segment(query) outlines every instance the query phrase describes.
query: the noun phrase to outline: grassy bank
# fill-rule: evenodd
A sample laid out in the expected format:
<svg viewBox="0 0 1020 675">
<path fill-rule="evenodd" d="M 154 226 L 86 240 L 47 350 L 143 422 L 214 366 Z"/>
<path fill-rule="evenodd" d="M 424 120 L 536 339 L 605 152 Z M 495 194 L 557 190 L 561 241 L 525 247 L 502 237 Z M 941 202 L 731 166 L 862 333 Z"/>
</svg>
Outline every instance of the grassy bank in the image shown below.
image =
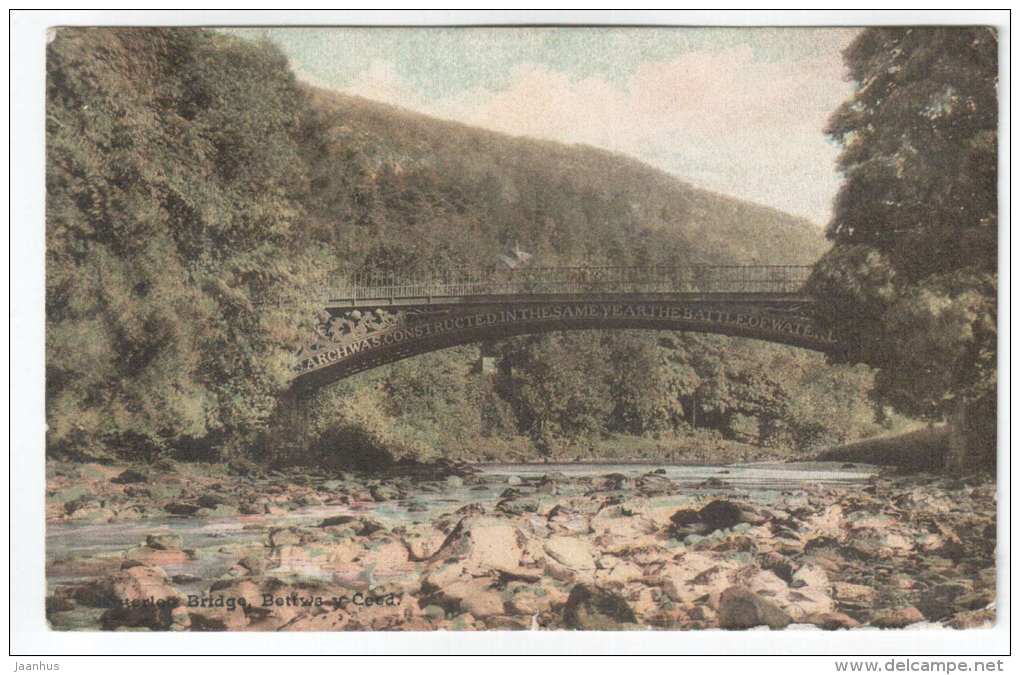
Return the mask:
<svg viewBox="0 0 1020 675">
<path fill-rule="evenodd" d="M 821 461 L 841 461 L 891 466 L 895 466 L 912 471 L 937 470 L 943 467 L 948 449 L 948 428 L 944 425 L 919 429 L 909 432 L 867 439 L 832 448 L 819 455 L 817 459 Z"/>
</svg>

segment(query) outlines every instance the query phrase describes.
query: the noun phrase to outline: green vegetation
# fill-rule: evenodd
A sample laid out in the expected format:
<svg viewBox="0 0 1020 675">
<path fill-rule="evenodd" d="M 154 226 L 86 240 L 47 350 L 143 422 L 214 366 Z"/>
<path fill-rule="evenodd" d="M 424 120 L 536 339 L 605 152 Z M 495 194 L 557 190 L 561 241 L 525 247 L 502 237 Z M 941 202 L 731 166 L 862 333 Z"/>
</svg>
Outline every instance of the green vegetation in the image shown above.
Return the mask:
<svg viewBox="0 0 1020 675">
<path fill-rule="evenodd" d="M 752 341 L 700 335 L 584 332 L 515 338 L 499 344 L 496 375 L 474 373 L 477 348 L 457 348 L 377 369 L 299 400 L 284 395 L 293 351 L 312 328 L 315 290 L 333 274 L 368 269 L 408 271 L 489 265 L 515 241 L 543 264 L 811 263 L 827 248 L 816 226 L 801 219 L 695 188 L 639 162 L 597 149 L 513 138 L 299 85 L 275 47 L 196 29 L 61 29 L 49 47 L 47 134 L 47 404 L 49 453 L 90 457 L 113 452 L 135 457 L 169 453 L 192 459 L 311 462 L 368 467 L 403 457 L 486 459 L 619 456 L 623 438 L 642 436 L 634 451 L 670 458 L 694 437 L 710 447 L 739 443 L 806 451 L 880 431 L 868 398 L 873 373 L 863 366 L 828 366 L 820 355 Z"/>
<path fill-rule="evenodd" d="M 828 133 L 845 147 L 839 162 L 846 176 L 827 235 L 836 244 L 816 268 L 812 287 L 830 313 L 828 319 L 853 347 L 847 358 L 877 367 L 876 393 L 880 400 L 911 416 L 938 422 L 953 417 L 955 429 L 965 433 L 954 461 L 957 467 L 993 466 L 995 457 L 997 240 L 997 37 L 993 28 L 874 28 L 863 31 L 844 55 L 858 91 L 832 116 Z"/>
<path fill-rule="evenodd" d="M 302 231 L 302 199 L 309 187 L 300 156 L 298 116 L 293 104 L 303 96 L 283 57 L 268 45 L 250 45 L 196 31 L 64 29 L 48 48 L 47 131 L 47 406 L 50 449 L 73 453 L 113 447 L 143 453 L 201 445 L 236 451 L 267 420 L 286 381 L 293 345 L 302 333 L 298 318 L 307 315 L 301 304 L 311 268 L 306 251 L 315 250 Z"/>
</svg>

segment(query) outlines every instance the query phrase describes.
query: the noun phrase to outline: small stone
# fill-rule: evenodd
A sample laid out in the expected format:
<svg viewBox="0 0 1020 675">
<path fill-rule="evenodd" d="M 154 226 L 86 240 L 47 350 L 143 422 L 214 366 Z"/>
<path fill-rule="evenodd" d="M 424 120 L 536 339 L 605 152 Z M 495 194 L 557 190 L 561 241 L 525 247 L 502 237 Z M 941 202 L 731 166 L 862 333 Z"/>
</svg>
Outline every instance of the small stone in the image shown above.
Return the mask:
<svg viewBox="0 0 1020 675">
<path fill-rule="evenodd" d="M 239 560 L 237 564 L 246 570 L 253 576 L 257 576 L 263 573 L 266 562 L 264 558 L 253 556 L 247 556 Z"/>
<path fill-rule="evenodd" d="M 873 588 L 863 585 L 844 582 L 834 582 L 832 585 L 833 595 L 835 599 L 841 602 L 860 603 L 869 605 L 874 602 L 877 597 L 877 591 Z"/>
<path fill-rule="evenodd" d="M 176 534 L 151 534 L 146 536 L 146 546 L 159 550 L 171 550 L 180 549 L 182 545 L 182 540 L 180 536 Z"/>
<path fill-rule="evenodd" d="M 356 520 L 355 516 L 345 515 L 338 515 L 336 516 L 331 516 L 324 519 L 317 525 L 320 527 L 327 527 L 343 525 L 350 523 Z"/>
<path fill-rule="evenodd" d="M 202 581 L 202 578 L 198 576 L 190 574 L 178 574 L 171 577 L 171 581 L 175 584 L 181 585 L 197 583 Z"/>
<path fill-rule="evenodd" d="M 273 528 L 269 534 L 269 542 L 271 546 L 276 547 L 288 545 L 296 545 L 301 543 L 302 539 L 300 531 L 293 528 Z"/>
<path fill-rule="evenodd" d="M 909 606 L 902 608 L 887 610 L 878 613 L 870 622 L 871 625 L 881 628 L 902 628 L 906 626 L 924 621 L 926 617 L 915 607 Z"/>
<path fill-rule="evenodd" d="M 147 546 L 140 546 L 129 549 L 123 553 L 124 559 L 123 569 L 127 569 L 131 566 L 140 565 L 163 567 L 169 565 L 180 565 L 185 563 L 191 558 L 187 552 L 179 548 L 172 548 L 160 549 Z"/>
<path fill-rule="evenodd" d="M 198 505 L 206 509 L 214 509 L 225 502 L 220 497 L 211 494 L 207 494 L 199 497 L 197 501 Z"/>
<path fill-rule="evenodd" d="M 314 493 L 309 493 L 300 497 L 295 501 L 302 506 L 322 506 L 324 503 L 323 499 Z"/>
<path fill-rule="evenodd" d="M 680 539 L 692 535 L 701 535 L 709 533 L 708 526 L 701 521 L 700 512 L 689 509 L 681 509 L 673 514 L 670 519 L 672 524 L 670 529 L 673 537 Z"/>
<path fill-rule="evenodd" d="M 792 582 L 794 571 L 792 565 L 789 560 L 779 553 L 773 552 L 769 552 L 759 557 L 759 565 L 765 570 L 770 571 L 788 584 Z"/>
<path fill-rule="evenodd" d="M 860 623 L 848 615 L 841 612 L 825 612 L 807 615 L 801 622 L 815 625 L 825 630 L 832 630 L 849 629 L 859 627 Z"/>
<path fill-rule="evenodd" d="M 377 502 L 382 502 L 386 501 L 397 500 L 401 498 L 400 492 L 396 489 L 390 486 L 384 485 L 373 485 L 369 487 L 369 492 L 373 500 Z"/>
<path fill-rule="evenodd" d="M 961 630 L 966 629 L 985 628 L 989 628 L 993 626 L 996 619 L 996 613 L 994 608 L 989 607 L 984 609 L 962 612 L 952 617 L 947 623 L 948 627 Z"/>
<path fill-rule="evenodd" d="M 917 602 L 917 608 L 925 618 L 931 621 L 940 621 L 955 613 L 958 599 L 967 593 L 967 588 L 961 584 L 951 583 L 945 583 L 937 586 L 924 593 Z"/>
<path fill-rule="evenodd" d="M 111 480 L 112 483 L 121 484 L 147 483 L 149 479 L 147 475 L 138 471 L 131 469 L 127 469 Z"/>
<path fill-rule="evenodd" d="M 526 513 L 536 513 L 539 509 L 539 503 L 533 499 L 505 499 L 497 504 L 496 509 L 509 515 L 522 515 Z"/>
<path fill-rule="evenodd" d="M 186 607 L 180 606 L 172 608 L 170 615 L 171 620 L 170 631 L 184 631 L 190 629 L 192 624 L 190 614 Z"/>
<path fill-rule="evenodd" d="M 165 511 L 174 515 L 190 516 L 196 514 L 202 507 L 197 504 L 178 502 L 170 502 L 163 507 Z"/>
<path fill-rule="evenodd" d="M 493 584 L 491 579 L 483 578 L 454 581 L 439 589 L 435 600 L 438 604 L 468 612 L 477 618 L 483 618 L 504 613 L 504 604 L 502 594 Z"/>
<path fill-rule="evenodd" d="M 615 491 L 628 489 L 632 481 L 626 475 L 619 473 L 614 473 L 603 476 L 600 490 Z"/>
</svg>

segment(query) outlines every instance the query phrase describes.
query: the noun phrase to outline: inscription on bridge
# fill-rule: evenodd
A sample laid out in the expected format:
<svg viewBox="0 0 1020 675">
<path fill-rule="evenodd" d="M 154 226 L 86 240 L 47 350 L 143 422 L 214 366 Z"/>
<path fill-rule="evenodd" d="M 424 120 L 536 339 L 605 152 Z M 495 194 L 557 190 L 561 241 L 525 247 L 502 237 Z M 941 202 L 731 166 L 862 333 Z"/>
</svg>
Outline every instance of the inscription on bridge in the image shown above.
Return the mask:
<svg viewBox="0 0 1020 675">
<path fill-rule="evenodd" d="M 295 369 L 298 375 L 323 368 L 367 353 L 392 349 L 414 342 L 441 342 L 460 333 L 467 338 L 483 333 L 490 338 L 499 337 L 500 327 L 505 327 L 507 336 L 525 331 L 519 329 L 533 326 L 538 330 L 555 330 L 558 323 L 567 328 L 607 326 L 612 327 L 660 328 L 664 330 L 702 330 L 755 337 L 824 348 L 837 342 L 831 333 L 823 332 L 808 318 L 785 312 L 736 307 L 712 308 L 678 302 L 629 303 L 625 302 L 571 302 L 531 305 L 522 307 L 464 308 L 445 314 L 410 315 L 399 313 L 396 319 L 367 334 L 349 335 L 338 340 L 322 343 L 303 355 Z"/>
</svg>

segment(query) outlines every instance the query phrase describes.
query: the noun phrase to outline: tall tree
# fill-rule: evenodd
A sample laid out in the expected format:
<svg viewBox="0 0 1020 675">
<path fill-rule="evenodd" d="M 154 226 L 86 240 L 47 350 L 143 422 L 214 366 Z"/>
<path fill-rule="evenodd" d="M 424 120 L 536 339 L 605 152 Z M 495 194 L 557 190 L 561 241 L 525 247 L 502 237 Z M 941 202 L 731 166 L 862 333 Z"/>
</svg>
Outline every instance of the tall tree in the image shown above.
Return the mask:
<svg viewBox="0 0 1020 675">
<path fill-rule="evenodd" d="M 154 451 L 202 440 L 207 451 L 241 442 L 267 419 L 288 379 L 291 354 L 301 335 L 299 317 L 314 315 L 300 300 L 311 266 L 296 228 L 306 182 L 298 156 L 296 115 L 303 98 L 283 56 L 274 48 L 193 29 L 74 29 L 60 29 L 47 51 L 47 407 L 50 449 L 122 448 Z"/>
<path fill-rule="evenodd" d="M 866 28 L 843 53 L 852 80 L 857 83 L 856 93 L 833 114 L 827 132 L 844 147 L 838 163 L 845 176 L 827 233 L 835 245 L 816 267 L 811 285 L 828 317 L 849 345 L 848 359 L 863 361 L 879 368 L 875 393 L 904 413 L 937 421 L 964 410 L 994 410 L 997 262 L 997 34 L 984 27 Z M 985 458 L 989 455 L 986 423 Z"/>
</svg>

